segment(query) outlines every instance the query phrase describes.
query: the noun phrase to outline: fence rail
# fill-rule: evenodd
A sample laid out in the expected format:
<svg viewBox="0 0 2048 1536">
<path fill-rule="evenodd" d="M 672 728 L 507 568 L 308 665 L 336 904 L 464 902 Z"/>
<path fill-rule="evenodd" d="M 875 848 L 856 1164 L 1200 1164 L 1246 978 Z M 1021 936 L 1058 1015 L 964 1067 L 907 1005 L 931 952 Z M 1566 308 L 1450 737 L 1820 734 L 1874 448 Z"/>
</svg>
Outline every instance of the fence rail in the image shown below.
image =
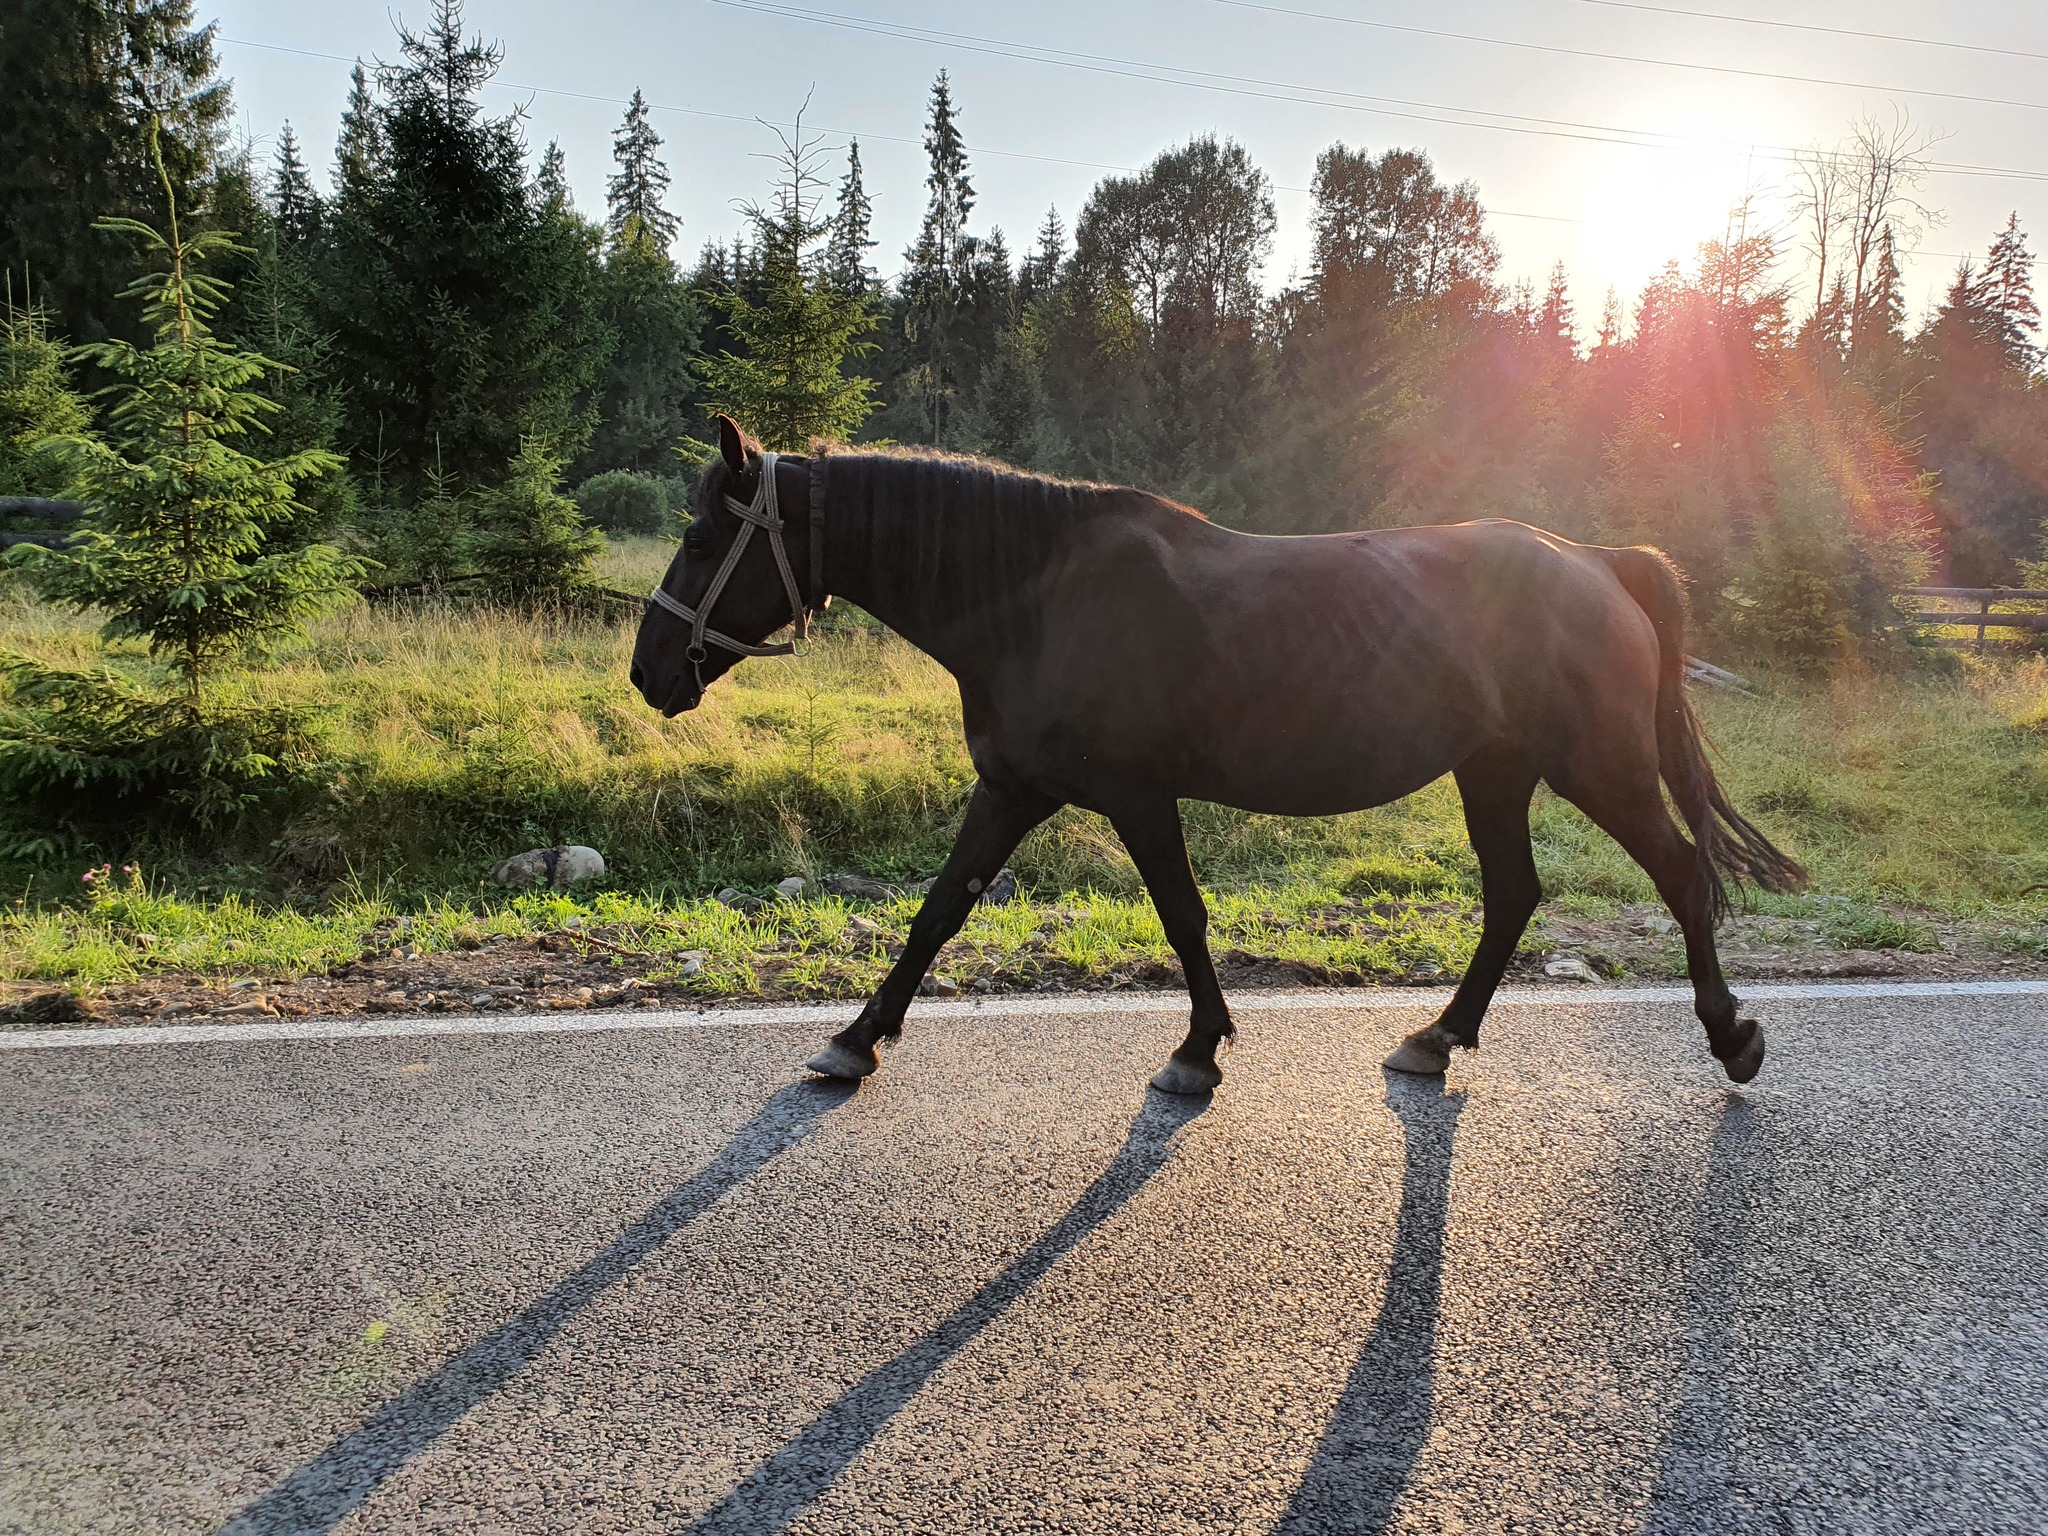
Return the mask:
<svg viewBox="0 0 2048 1536">
<path fill-rule="evenodd" d="M 34 544 L 60 548 L 70 540 L 65 527 L 81 520 L 85 509 L 81 504 L 65 500 L 10 495 L 0 497 L 0 522 L 24 522 L 46 525 L 26 530 L 0 528 L 0 550 L 23 544 Z"/>
<path fill-rule="evenodd" d="M 1974 637 L 1935 637 L 1938 644 L 1984 649 L 1987 630 L 2019 631 L 2030 635 L 2048 633 L 2048 611 L 2018 612 L 2002 611 L 2002 605 L 2021 603 L 2048 605 L 2048 589 L 1918 587 L 1907 589 L 1905 595 L 1920 602 L 1914 621 L 1922 629 L 1974 629 Z M 1932 602 L 1956 606 L 1931 607 Z"/>
</svg>

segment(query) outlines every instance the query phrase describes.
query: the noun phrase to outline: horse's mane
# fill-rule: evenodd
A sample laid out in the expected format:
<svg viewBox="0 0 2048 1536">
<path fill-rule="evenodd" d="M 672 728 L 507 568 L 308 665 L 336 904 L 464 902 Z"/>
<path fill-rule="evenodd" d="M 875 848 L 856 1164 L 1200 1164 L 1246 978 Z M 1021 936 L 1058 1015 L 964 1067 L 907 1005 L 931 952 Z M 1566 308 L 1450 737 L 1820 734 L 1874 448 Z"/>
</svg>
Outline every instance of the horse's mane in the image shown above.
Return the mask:
<svg viewBox="0 0 2048 1536">
<path fill-rule="evenodd" d="M 920 502 L 937 494 L 955 503 L 955 514 L 1002 518 L 1080 515 L 1133 510 L 1141 504 L 1202 519 L 1200 511 L 1133 487 L 1022 470 L 992 458 L 920 445 L 895 445 L 872 448 L 819 444 L 813 449 L 830 457 L 835 475 L 850 470 Z"/>
<path fill-rule="evenodd" d="M 925 447 L 869 448 L 813 443 L 812 454 L 824 454 L 829 464 L 829 504 L 838 515 L 828 534 L 829 559 L 850 559 L 921 596 L 937 600 L 948 587 L 953 595 L 1001 601 L 1069 547 L 1084 526 L 1110 517 L 1169 523 L 1203 514 L 1162 497 L 1138 489 L 1023 471 L 990 459 Z M 711 507 L 729 472 L 714 458 L 698 488 L 698 508 Z M 962 594 L 954 584 L 963 571 L 990 585 L 984 593 Z"/>
</svg>

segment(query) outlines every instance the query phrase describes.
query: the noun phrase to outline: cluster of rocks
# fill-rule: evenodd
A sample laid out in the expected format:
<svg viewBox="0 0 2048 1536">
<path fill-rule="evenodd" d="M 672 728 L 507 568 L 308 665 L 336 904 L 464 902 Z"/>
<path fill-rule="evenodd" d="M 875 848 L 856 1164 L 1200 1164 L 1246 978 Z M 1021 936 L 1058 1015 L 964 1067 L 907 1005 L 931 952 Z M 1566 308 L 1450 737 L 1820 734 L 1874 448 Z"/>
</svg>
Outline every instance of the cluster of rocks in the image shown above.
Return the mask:
<svg viewBox="0 0 2048 1536">
<path fill-rule="evenodd" d="M 899 884 L 876 880 L 862 875 L 841 873 L 822 876 L 814 882 L 801 875 L 791 875 L 775 885 L 777 900 L 800 901 L 821 895 L 856 901 L 883 903 L 926 894 L 934 883 L 932 878 Z M 977 895 L 982 903 L 1005 904 L 1015 901 L 1021 892 L 1015 872 L 1005 866 Z M 714 900 L 741 911 L 758 911 L 769 905 L 766 899 L 729 886 L 716 892 Z"/>
<path fill-rule="evenodd" d="M 542 883 L 555 890 L 564 890 L 585 880 L 600 878 L 607 872 L 605 862 L 598 850 L 584 845 L 560 845 L 527 851 L 499 862 L 491 871 L 491 879 L 499 885 L 530 887 Z"/>
</svg>

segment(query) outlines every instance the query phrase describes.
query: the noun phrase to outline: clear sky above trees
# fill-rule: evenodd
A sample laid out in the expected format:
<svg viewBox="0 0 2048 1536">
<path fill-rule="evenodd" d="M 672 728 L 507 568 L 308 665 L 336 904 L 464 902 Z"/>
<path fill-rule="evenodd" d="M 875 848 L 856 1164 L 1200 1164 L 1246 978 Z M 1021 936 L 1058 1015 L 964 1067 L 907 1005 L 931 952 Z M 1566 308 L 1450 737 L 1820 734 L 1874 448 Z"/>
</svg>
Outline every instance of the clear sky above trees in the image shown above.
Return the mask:
<svg viewBox="0 0 2048 1536">
<path fill-rule="evenodd" d="M 1419 144 L 1450 179 L 1476 179 L 1502 249 L 1501 278 L 1543 285 L 1555 261 L 1565 260 L 1580 315 L 1596 316 L 1609 282 L 1632 295 L 1663 261 L 1720 232 L 1724 208 L 1748 186 L 1772 198 L 1790 179 L 1767 147 L 1837 141 L 1857 113 L 1907 105 L 1918 122 L 1948 134 L 1936 159 L 2034 170 L 2038 181 L 1944 175 L 1928 184 L 1928 200 L 1950 215 L 1902 264 L 1916 317 L 1940 297 L 1960 251 L 1978 250 L 2014 208 L 2028 227 L 2048 229 L 2048 90 L 2041 60 L 1652 14 L 1583 0 L 1453 0 L 1422 13 L 1373 0 L 1284 0 L 1290 9 L 1577 49 L 2043 103 L 2043 110 L 1539 52 L 1276 14 L 1208 0 L 1146 0 L 1112 8 L 1052 0 L 1027 7 L 860 0 L 824 9 L 888 23 L 1340 91 L 1717 140 L 1658 151 L 1372 114 L 1305 101 L 1292 89 L 1243 96 L 1123 78 L 971 51 L 968 45 L 861 33 L 694 0 L 611 0 L 574 17 L 538 0 L 479 0 L 470 21 L 508 49 L 494 104 L 526 103 L 534 151 L 559 136 L 580 205 L 601 208 L 613 130 L 633 89 L 645 89 L 676 180 L 667 204 L 684 218 L 684 251 L 739 230 L 733 200 L 758 194 L 765 175 L 758 115 L 786 121 L 815 83 L 808 123 L 861 135 L 880 251 L 900 251 L 914 240 L 923 207 L 922 117 L 932 75 L 949 68 L 976 170 L 976 228 L 1002 227 L 1019 250 L 1053 203 L 1069 222 L 1104 169 L 1143 167 L 1161 148 L 1211 130 L 1240 140 L 1274 181 L 1278 220 L 1268 286 L 1309 265 L 1308 195 L 1316 155 L 1335 139 L 1372 149 Z M 248 47 L 227 38 L 342 55 L 394 53 L 393 29 L 383 0 L 337 0 L 319 7 L 219 0 L 223 61 L 235 80 L 238 117 L 260 139 L 290 116 L 317 171 L 324 172 L 348 84 L 344 65 Z M 2026 0 L 1982 0 L 1949 9 L 1901 0 L 1791 0 L 1769 6 L 1705 0 L 1698 8 L 2048 53 L 2048 9 Z M 707 68 L 712 44 L 746 69 Z M 605 98 L 536 94 L 525 86 Z"/>
</svg>

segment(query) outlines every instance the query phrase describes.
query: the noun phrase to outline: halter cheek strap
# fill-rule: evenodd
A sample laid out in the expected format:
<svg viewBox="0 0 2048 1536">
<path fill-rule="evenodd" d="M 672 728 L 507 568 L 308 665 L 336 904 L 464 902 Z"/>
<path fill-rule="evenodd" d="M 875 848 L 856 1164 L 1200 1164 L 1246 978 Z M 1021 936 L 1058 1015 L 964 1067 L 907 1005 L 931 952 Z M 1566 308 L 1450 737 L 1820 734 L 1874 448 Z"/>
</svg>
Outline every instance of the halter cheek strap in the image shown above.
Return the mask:
<svg viewBox="0 0 2048 1536">
<path fill-rule="evenodd" d="M 760 483 L 752 501 L 744 503 L 727 494 L 725 507 L 742 520 L 742 526 L 696 608 L 684 603 L 658 584 L 648 601 L 692 625 L 686 655 L 696 671 L 700 692 L 703 688 L 701 665 L 707 658 L 706 642 L 743 656 L 802 655 L 800 647 L 808 638 L 808 609 L 802 599 L 786 552 L 775 472 L 779 455 L 764 452 L 760 457 Z M 757 527 L 765 530 L 790 606 L 795 635 L 794 641 L 752 646 L 709 627 L 709 615 L 745 552 Z M 823 586 L 823 460 L 814 456 L 810 464 L 810 571 L 815 603 L 821 608 L 829 601 Z"/>
</svg>

